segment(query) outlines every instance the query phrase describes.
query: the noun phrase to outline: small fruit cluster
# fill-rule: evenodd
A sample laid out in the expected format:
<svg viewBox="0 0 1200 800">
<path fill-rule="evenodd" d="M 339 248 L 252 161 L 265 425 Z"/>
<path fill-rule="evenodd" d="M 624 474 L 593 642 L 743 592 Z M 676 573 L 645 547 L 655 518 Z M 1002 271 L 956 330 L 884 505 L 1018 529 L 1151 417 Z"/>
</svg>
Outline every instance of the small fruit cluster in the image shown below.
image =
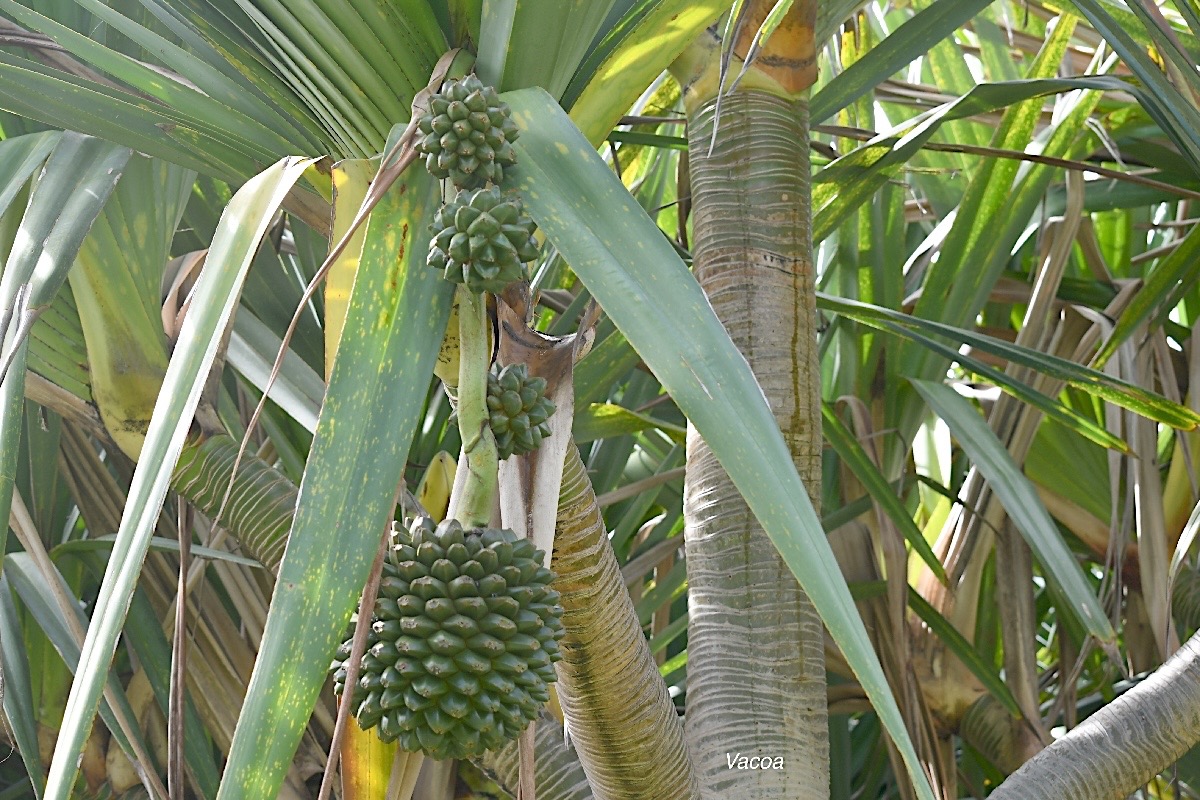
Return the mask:
<svg viewBox="0 0 1200 800">
<path fill-rule="evenodd" d="M 555 575 L 543 566 L 543 552 L 511 531 L 490 529 L 466 530 L 452 519 L 435 526 L 426 518 L 419 518 L 407 529 L 396 530 L 385 566 L 360 675 L 350 694 L 351 709 L 363 729 L 377 728 L 380 738 L 439 759 L 472 757 L 515 738 L 539 712 L 549 697 L 547 685 L 555 679 L 553 663 L 561 658 L 557 642 L 564 635 L 558 594 L 549 587 Z M 344 643 L 333 665 L 336 693 L 344 695 L 351 641 Z"/>
<path fill-rule="evenodd" d="M 489 423 L 495 437 L 499 459 L 503 460 L 512 455 L 532 452 L 539 447 L 543 438 L 550 435 L 548 419 L 554 412 L 555 406 L 546 396 L 547 381 L 540 377 L 529 377 L 524 363 L 504 366 L 498 375 L 489 373 L 486 400 L 489 416 Z"/>
<path fill-rule="evenodd" d="M 525 214 L 519 196 L 504 196 L 497 187 L 506 169 L 517 162 L 512 143 L 520 132 L 511 119 L 511 111 L 492 87 L 485 86 L 472 74 L 463 79 L 448 84 L 430 99 L 430 111 L 419 119 L 418 128 L 424 135 L 417 145 L 431 175 L 451 182 L 462 191 L 439 210 L 433 222 L 428 265 L 441 270 L 448 280 L 466 285 L 470 291 L 500 293 L 510 284 L 526 278 L 524 264 L 538 257 L 538 245 L 533 235 L 537 225 Z"/>
</svg>

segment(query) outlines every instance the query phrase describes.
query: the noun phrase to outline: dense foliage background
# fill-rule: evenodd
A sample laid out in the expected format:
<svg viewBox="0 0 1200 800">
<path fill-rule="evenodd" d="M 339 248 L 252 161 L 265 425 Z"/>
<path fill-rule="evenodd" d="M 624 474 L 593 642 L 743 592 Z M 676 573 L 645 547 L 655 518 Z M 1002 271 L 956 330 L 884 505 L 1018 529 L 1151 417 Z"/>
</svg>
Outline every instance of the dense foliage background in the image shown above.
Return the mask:
<svg viewBox="0 0 1200 800">
<path fill-rule="evenodd" d="M 833 633 L 826 643 L 830 798 L 918 797 L 901 758 L 908 746 L 939 797 L 984 797 L 1035 753 L 1149 676 L 1200 627 L 1200 576 L 1193 555 L 1200 352 L 1190 340 L 1200 315 L 1194 202 L 1200 197 L 1200 11 L 1191 0 L 884 0 L 820 2 L 806 30 L 819 68 L 814 86 L 789 87 L 789 101 L 808 108 L 811 135 L 793 134 L 790 153 L 810 152 L 811 204 L 821 408 L 819 527 L 788 461 L 776 458 L 770 413 L 718 324 L 694 309 L 692 177 L 708 152 L 685 132 L 691 109 L 677 80 L 696 64 L 730 62 L 702 92 L 780 90 L 737 36 L 785 47 L 804 2 L 369 0 L 0 0 L 0 248 L 6 379 L 0 390 L 0 504 L 13 534 L 0 537 L 0 658 L 9 758 L 0 760 L 0 800 L 42 796 L 48 770 L 74 797 L 148 796 L 166 782 L 171 657 L 186 675 L 189 701 L 176 717 L 188 797 L 233 796 L 315 797 L 337 713 L 323 673 L 367 574 L 398 476 L 429 510 L 446 503 L 461 439 L 435 367 L 452 293 L 423 262 L 438 187 L 415 167 L 388 187 L 411 106 L 447 49 L 504 91 L 524 132 L 514 181 L 548 238 L 531 274 L 532 328 L 550 336 L 592 336 L 572 375 L 578 470 L 569 457 L 559 510 L 597 511 L 616 563 L 604 602 L 631 603 L 641 626 L 599 671 L 618 683 L 617 654 L 647 648 L 679 712 L 688 697 L 688 574 L 683 532 L 688 417 L 717 453 Z M 501 791 L 475 764 L 425 764 L 417 797 L 453 798 Z M 358 731 L 341 751 L 347 773 L 364 772 L 362 796 L 382 796 L 395 755 Z M 1194 752 L 1150 766 L 1145 797 L 1197 797 L 1200 760 Z M 549 709 L 538 739 L 574 781 L 542 782 L 539 798 L 590 796 Z M 367 196 L 379 203 L 311 297 L 304 293 Z M 288 351 L 256 425 L 250 425 L 284 338 Z M 1200 739 L 1187 695 L 1176 696 L 1184 738 Z M 510 752 L 483 767 L 513 790 Z M 738 11 L 757 8 L 762 22 L 739 34 Z M 829 616 L 848 586 L 857 614 Z M 892 746 L 883 727 L 906 731 L 911 744 Z M 598 613 L 597 642 L 619 625 Z M 647 738 L 666 740 L 667 721 L 654 720 Z M 176 617 L 181 569 L 189 602 Z M 590 335 L 590 299 L 604 310 Z M 711 360 L 710 385 L 693 369 Z"/>
</svg>

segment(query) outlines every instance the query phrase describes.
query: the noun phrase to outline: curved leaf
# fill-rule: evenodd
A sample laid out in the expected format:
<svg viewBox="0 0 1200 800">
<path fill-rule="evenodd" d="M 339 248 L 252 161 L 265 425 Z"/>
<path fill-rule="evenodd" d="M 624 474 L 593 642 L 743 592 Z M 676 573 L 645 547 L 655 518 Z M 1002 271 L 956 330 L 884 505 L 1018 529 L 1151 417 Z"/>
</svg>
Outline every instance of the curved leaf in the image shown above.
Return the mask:
<svg viewBox="0 0 1200 800">
<path fill-rule="evenodd" d="M 1106 647 L 1115 647 L 1116 634 L 1078 564 L 1031 484 L 985 422 L 968 401 L 950 387 L 940 383 L 913 380 L 909 381 L 937 415 L 944 420 L 975 467 L 983 475 L 1039 561 L 1050 585 L 1056 589 L 1065 611 L 1075 617 L 1081 627 Z"/>
<path fill-rule="evenodd" d="M 908 330 L 912 328 L 924 333 L 945 337 L 1061 380 L 1076 388 L 1161 423 L 1183 430 L 1191 430 L 1200 426 L 1200 414 L 1141 387 L 1071 361 L 1024 347 L 969 330 L 857 301 L 836 297 L 818 292 L 817 302 L 820 309 L 848 316 L 866 325 L 908 337 L 919 344 L 929 341 Z"/>
<path fill-rule="evenodd" d="M 0 520 L 8 520 L 21 436 L 21 411 L 23 407 L 28 341 L 23 327 L 37 316 L 31 309 L 48 304 L 61 287 L 91 226 L 112 192 L 132 151 L 76 133 L 65 133 L 60 136 L 25 142 L 17 151 L 19 168 L 9 175 L 11 180 L 23 182 L 22 171 L 37 168 L 37 155 L 48 141 L 55 143 L 42 176 L 33 191 L 0 279 L 0 312 L 11 315 L 12 339 L 5 330 L 4 356 L 12 361 L 0 387 Z M 4 553 L 8 525 L 0 525 L 0 558 Z M 12 202 L 11 183 L 3 187 L 5 204 Z"/>
<path fill-rule="evenodd" d="M 920 11 L 830 81 L 812 96 L 810 110 L 812 122 L 821 122 L 833 116 L 883 81 L 907 66 L 991 4 L 993 0 L 938 0 Z"/>
<path fill-rule="evenodd" d="M 642 0 L 615 24 L 579 68 L 563 95 L 563 105 L 570 109 L 572 119 L 590 141 L 597 146 L 650 84 L 687 46 L 690 42 L 729 8 L 734 0 Z"/>
<path fill-rule="evenodd" d="M 203 388 L 254 252 L 279 206 L 312 161 L 287 158 L 248 182 L 232 199 L 223 216 L 193 296 L 193 302 L 174 351 L 132 481 L 125 511 L 80 657 L 80 667 L 73 682 L 48 777 L 46 797 L 52 800 L 68 799 L 114 653 L 169 483 L 173 466 L 180 453 Z"/>
<path fill-rule="evenodd" d="M 908 542 L 934 574 L 945 583 L 946 579 L 944 568 L 921 531 L 916 525 L 891 486 L 829 404 L 823 404 L 822 409 L 824 426 L 823 431 L 826 439 L 867 490 L 869 494 L 901 531 Z"/>
<path fill-rule="evenodd" d="M 715 315 L 702 290 L 670 244 L 551 97 L 536 88 L 506 95 L 523 136 L 516 142 L 520 162 L 505 181 L 520 192 L 531 215 L 707 441 L 815 605 L 829 631 L 851 665 L 904 758 L 920 798 L 929 800 L 933 797 L 869 639 L 782 436 L 752 372 Z"/>
<path fill-rule="evenodd" d="M 453 285 L 425 266 L 429 222 L 438 196 L 435 182 L 424 170 L 410 170 L 392 186 L 371 215 L 342 336 L 302 483 L 295 517 L 246 698 L 236 729 L 218 800 L 276 797 L 328 672 L 328 667 L 356 605 L 385 525 L 393 518 L 395 492 L 402 475 L 448 317 Z"/>
</svg>

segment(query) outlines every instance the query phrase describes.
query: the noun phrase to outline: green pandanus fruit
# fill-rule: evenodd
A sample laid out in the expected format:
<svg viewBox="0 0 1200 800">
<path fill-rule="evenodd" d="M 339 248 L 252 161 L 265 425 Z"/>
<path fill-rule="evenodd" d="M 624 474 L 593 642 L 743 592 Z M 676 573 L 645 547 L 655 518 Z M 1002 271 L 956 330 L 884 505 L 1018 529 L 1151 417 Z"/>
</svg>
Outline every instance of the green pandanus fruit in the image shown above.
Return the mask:
<svg viewBox="0 0 1200 800">
<path fill-rule="evenodd" d="M 555 680 L 554 662 L 560 659 L 558 641 L 563 635 L 558 593 L 549 587 L 554 574 L 543 566 L 544 554 L 530 541 L 504 529 L 466 529 L 454 519 L 436 525 L 427 518 L 418 518 L 409 529 L 396 529 L 384 567 L 359 680 L 350 693 L 352 710 L 363 729 L 375 728 L 383 741 L 398 740 L 405 750 L 423 752 L 437 759 L 474 757 L 519 736 L 549 699 L 548 684 Z M 345 694 L 346 664 L 353 642 L 346 641 L 333 665 L 336 693 Z"/>
<path fill-rule="evenodd" d="M 520 132 L 511 119 L 511 112 L 492 87 L 485 86 L 472 74 L 459 81 L 447 83 L 444 90 L 430 98 L 430 112 L 420 118 L 418 125 L 423 137 L 418 143 L 417 150 L 426 156 L 426 169 L 437 178 L 449 179 L 460 188 L 478 188 L 490 182 L 499 183 L 503 176 L 504 167 L 515 164 L 516 156 L 511 144 Z"/>
<path fill-rule="evenodd" d="M 502 461 L 512 455 L 531 452 L 539 447 L 543 438 L 549 435 L 550 429 L 547 421 L 554 412 L 555 406 L 546 396 L 547 381 L 540 377 L 530 377 L 525 364 L 513 364 L 504 367 L 498 374 L 489 374 L 486 399 L 490 425 L 496 440 L 498 455 Z"/>
<path fill-rule="evenodd" d="M 428 265 L 441 270 L 448 281 L 464 284 L 473 293 L 490 292 L 500 294 L 508 285 L 526 278 L 524 265 L 538 256 L 538 245 L 533 235 L 537 225 L 524 213 L 519 196 L 507 197 L 494 188 L 465 191 L 437 211 L 432 228 L 434 235 L 430 242 Z"/>
</svg>

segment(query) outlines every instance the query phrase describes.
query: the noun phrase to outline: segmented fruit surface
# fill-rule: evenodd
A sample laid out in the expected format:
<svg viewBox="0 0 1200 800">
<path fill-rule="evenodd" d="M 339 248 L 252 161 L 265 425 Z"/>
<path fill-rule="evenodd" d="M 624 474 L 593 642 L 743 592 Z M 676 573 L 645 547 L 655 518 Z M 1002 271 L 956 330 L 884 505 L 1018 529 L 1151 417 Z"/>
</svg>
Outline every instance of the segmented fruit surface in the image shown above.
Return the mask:
<svg viewBox="0 0 1200 800">
<path fill-rule="evenodd" d="M 500 293 L 509 285 L 526 277 L 524 264 L 538 257 L 538 246 L 533 234 L 537 226 L 524 212 L 519 197 L 503 195 L 497 188 L 460 192 L 455 199 L 438 210 L 431 227 L 434 232 L 427 260 L 429 266 L 442 270 L 448 280 L 466 285 L 470 291 Z"/>
<path fill-rule="evenodd" d="M 517 737 L 548 700 L 548 686 L 555 678 L 553 663 L 561 659 L 558 643 L 563 634 L 558 594 L 549 587 L 554 574 L 543 566 L 543 552 L 511 531 L 490 529 L 466 530 L 452 519 L 435 526 L 426 518 L 419 518 L 407 529 L 396 530 L 383 573 L 359 679 L 350 693 L 351 709 L 363 729 L 377 728 L 380 738 L 439 759 L 472 757 Z M 350 657 L 351 641 L 344 642 L 333 665 L 336 693 L 345 695 L 346 661 Z"/>
<path fill-rule="evenodd" d="M 544 438 L 550 434 L 548 419 L 554 412 L 556 406 L 545 396 L 547 384 L 542 377 L 530 377 L 525 364 L 512 364 L 504 367 L 498 374 L 489 374 L 486 400 L 490 424 L 496 441 L 499 458 L 504 459 L 514 454 L 523 454 L 537 449 Z"/>
<path fill-rule="evenodd" d="M 516 156 L 511 144 L 519 134 L 508 105 L 501 101 L 495 89 L 485 85 L 473 74 L 458 81 L 446 84 L 441 92 L 430 98 L 430 112 L 418 119 L 418 127 L 423 136 L 417 144 L 418 151 L 425 155 L 427 170 L 436 177 L 450 180 L 460 188 L 479 188 L 490 182 L 499 183 L 503 176 L 504 167 L 514 165 Z"/>
</svg>

